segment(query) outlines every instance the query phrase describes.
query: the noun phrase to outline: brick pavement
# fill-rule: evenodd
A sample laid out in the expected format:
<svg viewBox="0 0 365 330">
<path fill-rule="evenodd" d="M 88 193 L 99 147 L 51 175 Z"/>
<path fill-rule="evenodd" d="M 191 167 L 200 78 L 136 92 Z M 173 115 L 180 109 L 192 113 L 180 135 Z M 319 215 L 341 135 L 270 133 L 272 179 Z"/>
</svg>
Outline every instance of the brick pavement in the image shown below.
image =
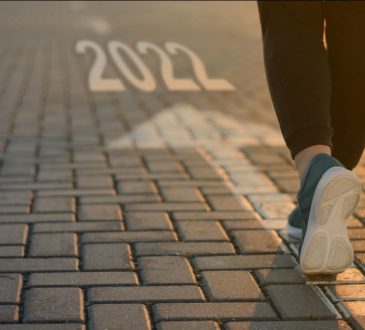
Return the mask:
<svg viewBox="0 0 365 330">
<path fill-rule="evenodd" d="M 287 238 L 284 228 L 287 214 L 294 207 L 298 178 L 277 128 L 263 124 L 265 111 L 261 81 L 253 82 L 243 101 L 225 98 L 219 92 L 208 97 L 167 95 L 157 92 L 152 95 L 91 93 L 84 84 L 90 63 L 75 55 L 71 45 L 44 39 L 35 44 L 10 43 L 0 52 L 5 59 L 0 64 L 0 163 L 0 329 L 56 330 L 61 329 L 152 329 L 161 330 L 198 329 L 231 330 L 254 329 L 359 329 L 365 327 L 365 198 L 349 221 L 349 230 L 357 258 L 352 268 L 335 277 L 305 277 L 298 270 L 297 244 Z M 33 13 L 24 18 L 32 29 L 42 20 Z M 55 31 L 60 31 L 59 20 L 51 24 L 54 12 L 43 18 Z M 356 170 L 365 182 L 365 157 Z M 82 32 L 73 20 L 71 25 L 81 37 Z M 243 108 L 239 118 L 232 109 Z M 3 18 L 10 27 L 12 15 Z M 252 95 L 252 91 L 258 90 L 257 100 Z"/>
</svg>

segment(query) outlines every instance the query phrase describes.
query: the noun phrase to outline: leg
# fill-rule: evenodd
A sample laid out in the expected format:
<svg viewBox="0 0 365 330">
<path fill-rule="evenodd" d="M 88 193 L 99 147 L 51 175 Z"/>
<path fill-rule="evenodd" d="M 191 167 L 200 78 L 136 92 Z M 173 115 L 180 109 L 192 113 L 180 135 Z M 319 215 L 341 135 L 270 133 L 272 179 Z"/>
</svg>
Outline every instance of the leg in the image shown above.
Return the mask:
<svg viewBox="0 0 365 330">
<path fill-rule="evenodd" d="M 284 138 L 290 150 L 293 158 L 304 149 L 318 145 L 321 150 L 325 146 L 330 147 L 332 134 L 330 112 L 331 89 L 330 82 L 330 75 L 326 51 L 323 44 L 323 2 L 291 1 L 272 2 L 268 1 L 258 1 L 263 39 L 265 66 L 270 92 Z M 298 169 L 305 168 L 313 153 L 303 153 L 297 162 L 299 165 Z M 301 167 L 302 159 L 305 164 Z"/>
<path fill-rule="evenodd" d="M 364 91 L 365 81 L 365 45 L 363 41 L 365 33 L 365 3 L 360 1 L 328 1 L 325 5 L 326 27 L 326 35 L 328 47 L 328 54 L 332 83 L 331 113 L 333 130 L 333 155 L 338 159 L 349 169 L 354 168 L 358 162 L 362 154 L 365 143 L 365 131 L 364 127 L 365 119 L 365 95 Z"/>
</svg>

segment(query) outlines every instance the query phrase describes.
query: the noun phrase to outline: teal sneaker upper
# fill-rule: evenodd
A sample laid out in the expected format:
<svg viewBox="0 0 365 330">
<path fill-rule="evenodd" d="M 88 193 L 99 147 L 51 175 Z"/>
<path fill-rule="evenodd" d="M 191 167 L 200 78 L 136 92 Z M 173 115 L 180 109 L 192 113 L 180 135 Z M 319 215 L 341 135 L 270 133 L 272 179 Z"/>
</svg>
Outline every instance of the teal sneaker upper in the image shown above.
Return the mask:
<svg viewBox="0 0 365 330">
<path fill-rule="evenodd" d="M 300 229 L 302 228 L 302 216 L 300 208 L 297 205 L 289 215 L 288 218 L 288 222 L 290 226 Z"/>
<path fill-rule="evenodd" d="M 297 195 L 298 205 L 300 209 L 302 216 L 302 222 L 301 226 L 303 231 L 303 236 L 299 248 L 300 253 L 303 241 L 303 240 L 306 233 L 309 217 L 312 202 L 315 190 L 323 174 L 329 169 L 333 167 L 338 166 L 343 167 L 343 165 L 336 159 L 329 155 L 322 153 L 314 157 L 311 162 L 308 170 L 302 183 Z"/>
</svg>

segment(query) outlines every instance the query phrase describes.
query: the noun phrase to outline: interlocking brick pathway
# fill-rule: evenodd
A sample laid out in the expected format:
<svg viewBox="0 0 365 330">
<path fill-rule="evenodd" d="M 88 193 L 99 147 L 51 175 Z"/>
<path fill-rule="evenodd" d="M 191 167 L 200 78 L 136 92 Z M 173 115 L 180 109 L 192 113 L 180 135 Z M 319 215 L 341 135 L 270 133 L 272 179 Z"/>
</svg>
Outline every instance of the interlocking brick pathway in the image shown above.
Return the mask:
<svg viewBox="0 0 365 330">
<path fill-rule="evenodd" d="M 0 330 L 67 330 L 100 329 L 149 330 L 338 329 L 365 329 L 365 197 L 361 199 L 359 206 L 348 224 L 356 255 L 354 266 L 336 277 L 305 277 L 298 270 L 297 245 L 285 233 L 286 217 L 295 205 L 298 177 L 275 123 L 268 126 L 272 113 L 260 64 L 256 62 L 258 38 L 254 42 L 247 36 L 247 73 L 238 93 L 231 98 L 223 93 L 201 94 L 156 93 L 141 95 L 134 91 L 126 93 L 93 93 L 85 86 L 91 58 L 79 56 L 74 51 L 75 42 L 86 37 L 90 19 L 81 2 L 57 5 L 57 11 L 46 7 L 24 7 L 23 12 L 7 5 L 0 12 L 1 31 L 0 68 Z M 113 24 L 124 24 L 112 11 L 105 6 L 103 14 L 108 16 Z M 365 156 L 355 171 L 365 183 Z M 92 36 L 103 44 L 113 36 Z M 121 4 L 115 4 L 122 16 Z M 115 70 L 108 64 L 107 73 Z"/>
</svg>

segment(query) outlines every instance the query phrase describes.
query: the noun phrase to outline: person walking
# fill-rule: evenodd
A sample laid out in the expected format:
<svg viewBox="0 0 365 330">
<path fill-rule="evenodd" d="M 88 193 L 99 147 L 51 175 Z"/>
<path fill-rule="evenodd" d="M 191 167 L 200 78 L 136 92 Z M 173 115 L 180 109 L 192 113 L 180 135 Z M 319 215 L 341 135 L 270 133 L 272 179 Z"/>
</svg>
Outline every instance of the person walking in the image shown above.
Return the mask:
<svg viewBox="0 0 365 330">
<path fill-rule="evenodd" d="M 352 171 L 359 161 L 365 147 L 365 2 L 357 1 L 258 1 L 258 8 L 260 17 L 266 75 L 272 100 L 282 133 L 298 171 L 301 183 L 297 196 L 298 205 L 288 217 L 288 233 L 299 238 L 299 259 L 301 271 L 306 274 L 334 274 L 342 272 L 352 264 L 354 255 L 347 231 L 346 221 L 357 205 L 361 195 L 361 185 L 359 179 Z"/>
</svg>

